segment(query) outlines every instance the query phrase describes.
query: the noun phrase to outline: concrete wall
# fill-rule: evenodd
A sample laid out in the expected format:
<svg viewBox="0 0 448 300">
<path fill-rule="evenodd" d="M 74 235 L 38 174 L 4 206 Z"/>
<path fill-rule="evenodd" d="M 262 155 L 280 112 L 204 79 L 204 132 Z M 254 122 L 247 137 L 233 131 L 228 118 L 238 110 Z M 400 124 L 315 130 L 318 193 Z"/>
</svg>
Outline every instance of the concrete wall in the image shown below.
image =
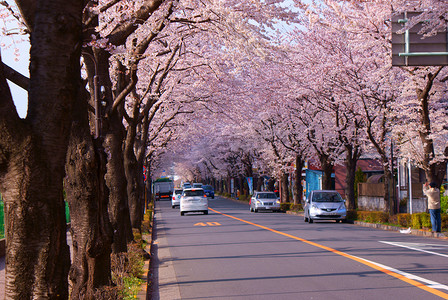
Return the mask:
<svg viewBox="0 0 448 300">
<path fill-rule="evenodd" d="M 373 211 L 386 211 L 386 204 L 383 197 L 367 196 L 358 196 L 358 207 L 360 210 Z M 427 212 L 427 198 L 414 198 L 412 201 L 412 213 Z M 410 213 L 410 204 L 408 200 L 407 207 L 407 212 Z"/>
<path fill-rule="evenodd" d="M 358 196 L 358 207 L 360 210 L 371 211 L 385 211 L 386 209 L 386 204 L 383 197 L 371 196 Z"/>
</svg>

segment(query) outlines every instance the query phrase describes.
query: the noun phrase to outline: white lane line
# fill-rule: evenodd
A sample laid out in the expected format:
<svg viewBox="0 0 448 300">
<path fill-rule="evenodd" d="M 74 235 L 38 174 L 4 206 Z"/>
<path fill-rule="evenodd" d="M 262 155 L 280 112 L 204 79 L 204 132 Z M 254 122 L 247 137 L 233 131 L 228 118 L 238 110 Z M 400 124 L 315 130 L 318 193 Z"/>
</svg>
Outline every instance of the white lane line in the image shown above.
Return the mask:
<svg viewBox="0 0 448 300">
<path fill-rule="evenodd" d="M 445 247 L 445 245 L 426 244 L 418 244 L 402 243 L 398 243 L 383 241 L 379 241 L 379 242 L 391 245 L 405 248 L 413 250 L 427 253 L 444 257 L 448 257 L 448 255 L 446 254 L 439 253 L 418 248 L 417 245 L 425 245 L 436 246 Z M 414 245 L 416 246 L 411 246 Z"/>
<path fill-rule="evenodd" d="M 438 289 L 448 290 L 448 286 L 437 282 L 420 277 L 419 276 L 404 272 L 382 264 L 368 260 L 363 258 L 357 257 L 358 258 L 365 261 L 369 263 L 390 271 L 401 275 L 409 279 L 410 279 L 424 283 L 429 287 L 431 288 Z"/>
</svg>

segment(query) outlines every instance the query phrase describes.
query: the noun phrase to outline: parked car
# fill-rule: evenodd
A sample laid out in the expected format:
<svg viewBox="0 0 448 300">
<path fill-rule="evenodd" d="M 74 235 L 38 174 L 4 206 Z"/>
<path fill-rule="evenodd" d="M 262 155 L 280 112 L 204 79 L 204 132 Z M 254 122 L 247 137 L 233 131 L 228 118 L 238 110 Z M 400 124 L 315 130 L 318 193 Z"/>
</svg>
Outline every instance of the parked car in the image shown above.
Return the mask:
<svg viewBox="0 0 448 300">
<path fill-rule="evenodd" d="M 172 208 L 175 208 L 176 206 L 180 206 L 180 199 L 182 195 L 183 189 L 175 189 L 172 195 Z"/>
<path fill-rule="evenodd" d="M 202 188 L 203 184 L 201 183 L 193 183 L 192 187 L 195 188 Z"/>
<path fill-rule="evenodd" d="M 337 191 L 331 190 L 316 190 L 310 192 L 305 202 L 304 213 L 304 221 L 306 222 L 313 223 L 313 220 L 336 220 L 336 222 L 345 221 L 347 212 L 345 204 L 345 201 Z"/>
<path fill-rule="evenodd" d="M 181 197 L 180 204 L 180 212 L 181 216 L 188 212 L 202 212 L 207 215 L 208 213 L 208 199 L 203 189 L 192 188 L 188 189 L 184 189 Z"/>
<path fill-rule="evenodd" d="M 182 188 L 185 189 L 193 187 L 191 185 L 191 183 L 187 182 L 186 182 L 184 184 L 183 182 Z"/>
<path fill-rule="evenodd" d="M 253 212 L 257 212 L 261 210 L 281 211 L 280 210 L 280 200 L 277 195 L 273 192 L 255 192 L 253 196 L 251 197 L 250 202 L 250 211 Z"/>
<path fill-rule="evenodd" d="M 212 198 L 213 200 L 214 198 L 214 190 L 212 186 L 210 185 L 203 185 L 202 188 L 207 196 L 208 197 Z"/>
</svg>

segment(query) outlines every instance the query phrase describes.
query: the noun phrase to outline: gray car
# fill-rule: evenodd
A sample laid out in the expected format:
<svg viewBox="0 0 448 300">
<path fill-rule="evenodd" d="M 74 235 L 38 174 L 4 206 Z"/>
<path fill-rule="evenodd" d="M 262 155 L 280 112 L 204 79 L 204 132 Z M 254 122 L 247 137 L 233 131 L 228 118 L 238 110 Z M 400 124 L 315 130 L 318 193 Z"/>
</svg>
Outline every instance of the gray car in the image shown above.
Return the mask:
<svg viewBox="0 0 448 300">
<path fill-rule="evenodd" d="M 253 196 L 251 197 L 250 202 L 250 212 L 267 211 L 267 210 L 274 211 L 280 211 L 280 200 L 277 195 L 273 192 L 255 192 Z"/>
<path fill-rule="evenodd" d="M 345 201 L 337 191 L 331 190 L 316 190 L 310 192 L 306 200 L 304 210 L 304 221 L 306 222 L 313 223 L 313 220 L 336 220 L 336 222 L 345 221 L 347 212 L 345 204 Z"/>
</svg>

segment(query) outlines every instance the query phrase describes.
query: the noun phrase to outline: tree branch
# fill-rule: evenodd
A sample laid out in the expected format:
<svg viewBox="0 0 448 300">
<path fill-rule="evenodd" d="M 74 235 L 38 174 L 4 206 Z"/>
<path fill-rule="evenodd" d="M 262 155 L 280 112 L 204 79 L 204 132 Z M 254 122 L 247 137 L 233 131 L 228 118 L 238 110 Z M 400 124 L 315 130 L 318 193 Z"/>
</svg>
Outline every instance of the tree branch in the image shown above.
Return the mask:
<svg viewBox="0 0 448 300">
<path fill-rule="evenodd" d="M 23 75 L 2 62 L 4 75 L 7 79 L 19 86 L 28 91 L 29 86 L 30 82 L 29 78 Z"/>
</svg>

